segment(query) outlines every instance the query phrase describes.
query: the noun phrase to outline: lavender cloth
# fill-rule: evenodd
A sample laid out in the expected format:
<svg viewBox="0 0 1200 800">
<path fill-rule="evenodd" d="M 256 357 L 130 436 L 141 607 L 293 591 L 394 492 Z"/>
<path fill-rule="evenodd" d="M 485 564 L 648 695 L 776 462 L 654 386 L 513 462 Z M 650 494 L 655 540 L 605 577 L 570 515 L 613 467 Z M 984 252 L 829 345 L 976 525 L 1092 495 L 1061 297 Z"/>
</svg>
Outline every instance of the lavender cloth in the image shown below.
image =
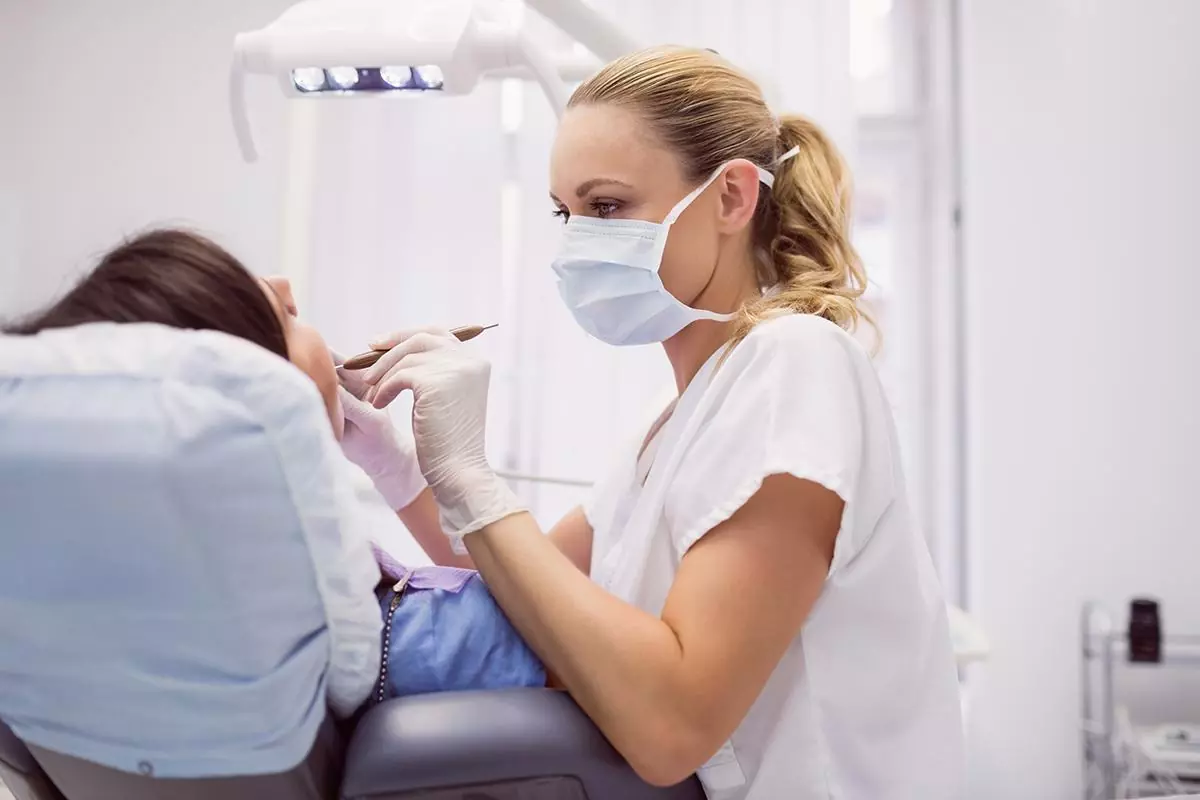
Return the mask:
<svg viewBox="0 0 1200 800">
<path fill-rule="evenodd" d="M 383 575 L 397 583 L 409 575 L 408 588 L 420 590 L 440 589 L 453 593 L 459 593 L 470 579 L 478 573 L 473 570 L 440 566 L 420 566 L 411 568 L 402 564 L 391 555 L 373 542 L 372 549 L 377 563 Z"/>
<path fill-rule="evenodd" d="M 389 622 L 385 698 L 443 691 L 459 691 L 546 686 L 546 672 L 540 661 L 521 638 L 488 591 L 477 571 L 439 566 L 408 567 L 374 544 L 374 554 L 383 575 L 394 582 L 410 576 L 402 602 L 393 606 L 394 591 L 379 592 L 380 611 Z"/>
</svg>

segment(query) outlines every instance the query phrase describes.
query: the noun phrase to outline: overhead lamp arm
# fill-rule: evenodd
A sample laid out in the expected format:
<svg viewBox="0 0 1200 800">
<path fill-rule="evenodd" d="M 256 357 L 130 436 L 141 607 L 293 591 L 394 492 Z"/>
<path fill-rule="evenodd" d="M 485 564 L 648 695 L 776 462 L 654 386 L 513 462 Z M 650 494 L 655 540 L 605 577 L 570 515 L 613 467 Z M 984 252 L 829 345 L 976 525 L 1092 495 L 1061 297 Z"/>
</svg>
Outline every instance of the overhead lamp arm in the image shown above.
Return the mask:
<svg viewBox="0 0 1200 800">
<path fill-rule="evenodd" d="M 245 92 L 246 71 L 244 62 L 245 54 L 235 49 L 229 80 L 229 95 L 230 109 L 235 136 L 240 151 L 245 162 L 250 163 L 257 161 L 257 149 L 254 143 L 247 107 Z"/>
<path fill-rule="evenodd" d="M 580 42 L 603 61 L 607 62 L 641 49 L 637 40 L 619 27 L 605 15 L 581 0 L 526 0 L 526 5 L 536 11 L 573 39 Z"/>
<path fill-rule="evenodd" d="M 568 85 L 561 76 L 559 68 L 546 50 L 535 41 L 529 31 L 525 29 L 518 34 L 516 46 L 534 78 L 541 87 L 554 110 L 556 115 L 561 115 L 566 108 L 569 100 Z"/>
</svg>

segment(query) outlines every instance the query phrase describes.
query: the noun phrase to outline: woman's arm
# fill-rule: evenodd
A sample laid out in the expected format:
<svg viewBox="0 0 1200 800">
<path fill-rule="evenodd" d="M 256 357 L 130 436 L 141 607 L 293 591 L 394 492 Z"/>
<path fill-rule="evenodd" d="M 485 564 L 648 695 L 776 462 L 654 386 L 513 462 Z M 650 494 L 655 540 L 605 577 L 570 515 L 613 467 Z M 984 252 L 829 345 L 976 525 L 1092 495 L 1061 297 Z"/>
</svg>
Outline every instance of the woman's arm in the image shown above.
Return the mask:
<svg viewBox="0 0 1200 800">
<path fill-rule="evenodd" d="M 529 514 L 509 516 L 464 539 L 475 562 L 512 622 L 610 741 L 644 779 L 659 786 L 677 783 L 696 771 L 727 740 L 748 711 L 819 597 L 831 560 L 844 504 L 836 494 L 814 483 L 785 475 L 768 477 L 758 492 L 728 520 L 710 531 L 684 556 L 660 619 L 623 602 L 591 582 L 582 571 L 566 569 L 565 551 L 549 545 Z"/>
<path fill-rule="evenodd" d="M 399 518 L 432 561 L 437 565 L 474 569 L 476 565 L 470 555 L 459 555 L 454 553 L 442 529 L 437 506 L 431 491 L 427 487 L 407 506 L 396 513 Z M 588 574 L 590 568 L 592 529 L 581 509 L 577 507 L 562 518 L 546 536 L 581 573 Z"/>
</svg>

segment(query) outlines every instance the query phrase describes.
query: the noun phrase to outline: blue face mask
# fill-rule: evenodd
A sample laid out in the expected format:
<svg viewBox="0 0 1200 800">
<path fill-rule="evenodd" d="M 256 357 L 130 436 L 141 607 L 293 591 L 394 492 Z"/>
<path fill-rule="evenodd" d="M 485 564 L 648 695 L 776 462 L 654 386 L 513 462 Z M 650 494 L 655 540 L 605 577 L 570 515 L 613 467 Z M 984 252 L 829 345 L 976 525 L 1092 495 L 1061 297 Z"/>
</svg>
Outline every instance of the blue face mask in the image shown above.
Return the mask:
<svg viewBox="0 0 1200 800">
<path fill-rule="evenodd" d="M 620 220 L 573 216 L 567 222 L 560 251 L 552 266 L 557 276 L 560 294 L 579 325 L 592 336 L 611 345 L 640 345 L 665 341 L 693 322 L 699 320 L 730 321 L 734 316 L 689 307 L 673 296 L 662 283 L 659 273 L 670 227 L 701 193 L 710 186 L 729 164 L 723 164 L 703 183 L 679 202 L 661 223 L 638 220 Z M 773 175 L 758 167 L 760 179 L 769 189 L 773 184 Z M 776 162 L 781 162 L 799 151 L 794 148 Z"/>
</svg>

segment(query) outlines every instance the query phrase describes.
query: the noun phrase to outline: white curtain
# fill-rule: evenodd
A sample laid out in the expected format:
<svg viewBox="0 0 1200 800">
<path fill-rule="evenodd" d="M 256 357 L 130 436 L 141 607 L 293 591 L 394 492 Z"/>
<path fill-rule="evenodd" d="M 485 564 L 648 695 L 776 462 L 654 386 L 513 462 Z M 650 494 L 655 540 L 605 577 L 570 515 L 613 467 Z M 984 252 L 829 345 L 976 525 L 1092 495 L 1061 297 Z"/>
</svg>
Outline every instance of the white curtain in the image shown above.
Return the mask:
<svg viewBox="0 0 1200 800">
<path fill-rule="evenodd" d="M 307 313 L 340 349 L 357 350 L 372 333 L 421 324 L 455 325 L 498 322 L 500 327 L 470 344 L 494 361 L 488 447 L 494 466 L 510 472 L 588 481 L 597 478 L 614 452 L 659 412 L 674 388 L 660 347 L 610 348 L 583 335 L 561 305 L 549 267 L 559 236 L 548 198 L 547 164 L 555 117 L 537 86 L 515 82 L 485 84 L 465 98 L 399 98 L 377 102 L 331 101 L 322 105 L 313 209 L 313 261 Z M 848 149 L 855 126 L 848 52 L 848 12 L 844 0 L 655 0 L 623 0 L 599 5 L 646 44 L 673 43 L 713 48 L 760 79 L 775 110 L 802 112 L 816 119 Z M 584 498 L 586 489 L 522 481 L 515 487 L 546 525 Z"/>
</svg>

